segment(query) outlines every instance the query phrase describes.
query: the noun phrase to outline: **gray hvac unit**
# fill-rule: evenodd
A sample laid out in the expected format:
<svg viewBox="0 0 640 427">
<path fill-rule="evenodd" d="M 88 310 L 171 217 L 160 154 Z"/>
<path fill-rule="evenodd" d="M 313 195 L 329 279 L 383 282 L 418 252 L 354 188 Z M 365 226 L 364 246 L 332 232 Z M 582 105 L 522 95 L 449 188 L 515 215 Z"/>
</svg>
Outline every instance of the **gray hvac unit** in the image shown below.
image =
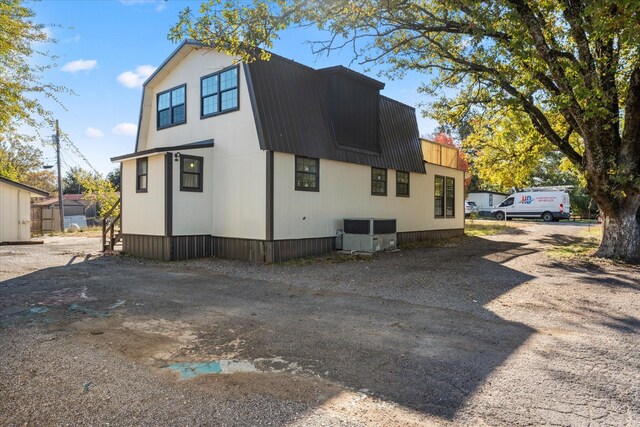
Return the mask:
<svg viewBox="0 0 640 427">
<path fill-rule="evenodd" d="M 375 252 L 392 249 L 396 248 L 396 219 L 386 219 L 366 218 L 364 219 L 344 219 L 344 233 L 342 236 L 342 242 L 343 250 L 366 252 Z"/>
</svg>

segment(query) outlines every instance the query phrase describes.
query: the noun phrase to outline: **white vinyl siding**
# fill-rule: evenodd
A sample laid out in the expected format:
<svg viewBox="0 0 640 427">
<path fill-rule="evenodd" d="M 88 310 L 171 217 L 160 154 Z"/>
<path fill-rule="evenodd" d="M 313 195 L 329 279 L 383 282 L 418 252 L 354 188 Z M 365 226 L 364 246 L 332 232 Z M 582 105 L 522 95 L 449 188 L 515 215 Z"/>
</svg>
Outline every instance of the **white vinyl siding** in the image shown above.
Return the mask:
<svg viewBox="0 0 640 427">
<path fill-rule="evenodd" d="M 29 192 L 0 181 L 0 242 L 26 241 L 30 240 L 30 205 L 31 197 Z"/>
<path fill-rule="evenodd" d="M 233 66 L 234 58 L 208 49 L 195 49 L 189 53 L 171 70 L 161 70 L 159 77 L 151 82 L 147 89 L 152 95 L 144 97 L 139 151 L 162 147 L 167 147 L 213 139 L 216 147 L 181 151 L 181 155 L 203 156 L 202 192 L 180 191 L 180 161 L 173 161 L 173 235 L 209 235 L 250 239 L 266 239 L 266 185 L 266 154 L 260 148 L 243 66 Z M 220 82 L 220 92 L 237 94 L 237 107 L 246 106 L 227 114 L 215 114 L 201 121 L 201 79 L 217 70 L 237 70 L 237 76 L 228 77 L 224 83 Z M 146 114 L 156 110 L 156 94 L 186 83 L 186 125 L 157 130 L 154 125 L 153 114 Z M 123 217 L 123 224 L 130 234 L 136 232 L 127 226 L 127 217 Z M 149 177 L 149 191 L 157 184 Z M 164 211 L 155 214 L 164 219 Z M 291 187 L 291 174 L 288 181 Z"/>
<path fill-rule="evenodd" d="M 335 236 L 338 229 L 342 228 L 342 219 L 347 218 L 396 218 L 399 232 L 444 229 L 461 229 L 465 226 L 463 216 L 459 215 L 453 218 L 434 220 L 433 190 L 435 173 L 444 173 L 455 177 L 456 203 L 456 213 L 463 209 L 462 193 L 463 172 L 434 165 L 427 165 L 428 174 L 410 173 L 411 197 L 377 197 L 371 195 L 371 166 L 320 159 L 321 164 L 319 175 L 321 186 L 320 192 L 295 191 L 290 181 L 295 169 L 295 155 L 283 153 L 274 153 L 274 239 L 290 239 Z M 396 183 L 396 170 L 387 169 L 387 182 Z"/>
<path fill-rule="evenodd" d="M 165 208 L 165 158 L 164 153 L 147 157 L 147 180 L 148 184 L 146 192 L 138 192 L 135 185 L 137 177 L 137 159 L 126 160 L 122 163 L 121 192 L 123 221 L 122 225 L 124 234 L 156 235 L 161 236 L 165 234 L 165 224 L 164 220 Z"/>
</svg>

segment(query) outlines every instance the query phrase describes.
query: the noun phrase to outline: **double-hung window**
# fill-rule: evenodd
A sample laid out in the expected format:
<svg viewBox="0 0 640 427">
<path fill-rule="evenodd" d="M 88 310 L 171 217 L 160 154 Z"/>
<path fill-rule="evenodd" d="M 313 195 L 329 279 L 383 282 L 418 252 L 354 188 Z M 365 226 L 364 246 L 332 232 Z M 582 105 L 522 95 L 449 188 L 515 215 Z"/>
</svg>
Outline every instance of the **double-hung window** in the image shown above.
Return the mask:
<svg viewBox="0 0 640 427">
<path fill-rule="evenodd" d="M 148 184 L 148 157 L 138 158 L 136 161 L 136 192 L 147 192 Z"/>
<path fill-rule="evenodd" d="M 203 169 L 203 158 L 194 156 L 181 155 L 180 158 L 180 190 L 182 191 L 203 192 L 203 187 L 202 173 Z"/>
<path fill-rule="evenodd" d="M 434 202 L 434 213 L 435 217 L 444 218 L 451 218 L 455 217 L 455 178 L 439 176 L 435 175 Z"/>
<path fill-rule="evenodd" d="M 211 74 L 201 78 L 201 117 L 203 118 L 238 109 L 239 102 L 238 99 L 238 66 L 217 73 Z"/>
<path fill-rule="evenodd" d="M 409 180 L 410 174 L 407 172 L 400 171 L 396 171 L 396 197 L 409 197 Z"/>
<path fill-rule="evenodd" d="M 451 177 L 446 177 L 445 184 L 445 208 L 446 206 L 445 213 L 446 217 L 455 217 L 455 179 Z"/>
<path fill-rule="evenodd" d="M 434 213 L 435 217 L 444 217 L 444 182 L 445 178 L 441 176 L 435 176 L 434 201 Z"/>
<path fill-rule="evenodd" d="M 295 177 L 295 190 L 302 191 L 319 191 L 319 159 L 300 156 L 295 156 L 295 166 L 296 170 Z"/>
<path fill-rule="evenodd" d="M 385 169 L 372 167 L 371 186 L 371 194 L 376 195 L 387 196 L 387 170 Z"/>
<path fill-rule="evenodd" d="M 158 94 L 157 99 L 157 128 L 159 129 L 169 127 L 174 125 L 186 123 L 186 84 Z"/>
</svg>

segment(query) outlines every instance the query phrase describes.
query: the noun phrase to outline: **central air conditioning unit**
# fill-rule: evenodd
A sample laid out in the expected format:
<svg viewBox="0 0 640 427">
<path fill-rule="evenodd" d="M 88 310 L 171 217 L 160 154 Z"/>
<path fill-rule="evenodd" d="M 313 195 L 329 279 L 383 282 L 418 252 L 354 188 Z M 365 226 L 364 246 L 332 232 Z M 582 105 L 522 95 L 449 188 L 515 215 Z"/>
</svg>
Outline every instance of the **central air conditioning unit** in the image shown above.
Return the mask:
<svg viewBox="0 0 640 427">
<path fill-rule="evenodd" d="M 394 249 L 396 248 L 396 219 L 385 219 L 368 218 L 364 219 L 344 219 L 344 233 L 342 237 L 343 250 L 351 251 L 370 252 L 375 252 Z"/>
</svg>

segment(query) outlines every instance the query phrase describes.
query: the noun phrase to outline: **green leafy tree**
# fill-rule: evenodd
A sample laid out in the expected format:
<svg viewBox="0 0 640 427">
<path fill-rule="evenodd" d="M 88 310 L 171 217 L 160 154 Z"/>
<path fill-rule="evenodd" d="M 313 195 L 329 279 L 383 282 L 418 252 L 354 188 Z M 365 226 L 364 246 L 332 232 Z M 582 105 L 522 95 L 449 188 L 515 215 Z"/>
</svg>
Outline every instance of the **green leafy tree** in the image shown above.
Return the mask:
<svg viewBox="0 0 640 427">
<path fill-rule="evenodd" d="M 640 26 L 638 1 L 596 0 L 498 0 L 491 2 L 460 0 L 413 1 L 407 0 L 322 0 L 255 0 L 250 4 L 231 1 L 214 0 L 203 3 L 197 16 L 186 8 L 168 35 L 173 41 L 187 37 L 245 60 L 268 59 L 269 55 L 264 49 L 271 49 L 279 31 L 292 26 L 314 25 L 329 32 L 327 41 L 313 44 L 315 51 L 329 51 L 352 46 L 356 61 L 384 66 L 390 77 L 402 77 L 407 70 L 416 70 L 434 77 L 420 88 L 424 93 L 442 97 L 433 106 L 432 114 L 442 123 L 454 123 L 462 117 L 499 117 L 508 112 L 521 113 L 529 120 L 531 132 L 521 132 L 518 139 L 534 149 L 540 145 L 550 145 L 561 152 L 584 176 L 588 190 L 606 216 L 599 255 L 634 260 L 640 259 L 640 223 L 637 218 L 640 200 Z"/>
<path fill-rule="evenodd" d="M 478 176 L 481 182 L 490 183 L 493 188 L 501 191 L 505 191 L 515 188 L 521 188 L 531 185 L 533 173 L 545 156 L 552 148 L 545 138 L 530 129 L 531 125 L 526 113 L 512 111 L 493 123 L 484 123 L 475 127 L 476 131 L 464 140 L 463 145 L 466 149 L 474 152 L 472 173 Z"/>
<path fill-rule="evenodd" d="M 57 178 L 55 173 L 51 170 L 36 170 L 27 173 L 21 181 L 22 183 L 30 186 L 47 192 L 51 195 L 57 194 Z"/>
<path fill-rule="evenodd" d="M 98 208 L 98 214 L 102 217 L 107 214 L 118 201 L 120 197 L 116 189 L 110 180 L 103 177 L 96 173 L 91 173 L 85 170 L 80 169 L 75 171 L 75 178 L 79 185 L 84 189 L 85 195 L 83 198 L 90 200 L 96 200 Z M 119 215 L 119 208 L 115 208 L 111 215 L 115 216 Z"/>
<path fill-rule="evenodd" d="M 62 180 L 63 194 L 79 194 L 86 193 L 87 189 L 82 183 L 88 180 L 87 176 L 88 177 L 98 177 L 98 173 L 92 173 L 81 168 L 76 166 L 77 167 L 72 167 L 67 171 Z"/>
<path fill-rule="evenodd" d="M 115 168 L 110 172 L 108 173 L 106 178 L 111 184 L 115 191 L 120 191 L 121 176 L 120 172 L 120 168 Z"/>
<path fill-rule="evenodd" d="M 53 114 L 43 106 L 42 100 L 46 99 L 58 102 L 57 96 L 62 93 L 71 93 L 68 89 L 43 81 L 42 74 L 55 66 L 55 58 L 39 48 L 52 41 L 43 25 L 33 22 L 35 15 L 30 8 L 24 6 L 22 0 L 0 0 L 0 141 L 19 140 L 32 143 L 36 138 L 19 133 L 20 126 L 25 126 L 37 132 L 43 127 L 54 128 Z"/>
<path fill-rule="evenodd" d="M 39 149 L 19 140 L 0 140 L 0 176 L 20 182 L 24 181 L 28 174 L 38 170 L 43 167 L 42 155 L 42 151 Z"/>
<path fill-rule="evenodd" d="M 10 153 L 0 148 L 0 176 L 14 181 L 19 181 L 19 175 L 14 165 L 10 159 Z"/>
<path fill-rule="evenodd" d="M 43 167 L 43 154 L 40 149 L 32 146 L 32 145 L 15 142 L 17 143 L 10 143 L 6 144 L 8 156 L 20 174 L 23 174 L 33 170 L 38 169 Z"/>
</svg>

